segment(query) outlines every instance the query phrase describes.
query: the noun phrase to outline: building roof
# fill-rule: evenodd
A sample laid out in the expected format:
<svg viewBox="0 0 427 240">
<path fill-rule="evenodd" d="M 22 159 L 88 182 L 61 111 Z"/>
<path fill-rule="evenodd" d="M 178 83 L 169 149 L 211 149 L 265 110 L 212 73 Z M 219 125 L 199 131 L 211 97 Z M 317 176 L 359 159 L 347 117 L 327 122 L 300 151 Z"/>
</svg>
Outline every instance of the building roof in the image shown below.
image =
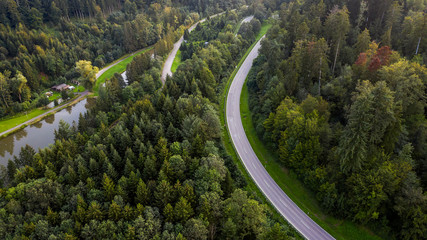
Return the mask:
<svg viewBox="0 0 427 240">
<path fill-rule="evenodd" d="M 62 90 L 66 89 L 67 87 L 68 89 L 68 85 L 64 83 L 64 84 L 57 85 L 52 87 L 52 89 L 61 91 Z"/>
</svg>

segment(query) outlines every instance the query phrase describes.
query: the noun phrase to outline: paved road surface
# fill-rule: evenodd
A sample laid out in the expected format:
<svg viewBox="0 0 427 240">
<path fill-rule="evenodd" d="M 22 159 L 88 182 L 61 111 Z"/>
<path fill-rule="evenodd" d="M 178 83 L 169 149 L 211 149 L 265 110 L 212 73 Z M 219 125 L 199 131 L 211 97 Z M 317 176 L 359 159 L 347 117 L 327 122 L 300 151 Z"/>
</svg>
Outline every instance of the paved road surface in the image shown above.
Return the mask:
<svg viewBox="0 0 427 240">
<path fill-rule="evenodd" d="M 165 82 L 166 78 L 168 75 L 171 76 L 173 75 L 172 70 L 171 72 L 173 62 L 178 51 L 184 39 L 183 40 L 183 35 L 174 45 L 173 49 L 172 50 L 165 61 L 162 71 L 162 75 L 161 78 L 163 85 Z M 201 20 L 192 25 L 188 30 L 189 32 L 193 31 L 198 24 L 206 21 L 206 18 L 205 18 Z M 209 17 L 211 18 L 215 18 L 213 17 L 219 16 L 225 13 L 226 12 L 220 12 L 222 13 L 215 14 L 211 16 Z"/>
<path fill-rule="evenodd" d="M 2 136 L 5 134 L 7 134 L 16 130 L 20 128 L 25 124 L 27 124 L 27 125 L 34 122 L 36 119 L 43 118 L 50 113 L 51 113 L 59 109 L 72 104 L 73 103 L 78 100 L 80 100 L 87 95 L 88 95 L 88 91 L 84 91 L 86 92 L 82 92 L 79 97 L 69 102 L 64 105 L 62 105 L 55 107 L 48 111 L 29 120 L 16 126 L 5 131 L 0 133 L 0 136 Z"/>
<path fill-rule="evenodd" d="M 240 98 L 243 85 L 254 60 L 258 55 L 258 51 L 260 47 L 260 40 L 254 47 L 247 57 L 235 76 L 232 83 L 227 96 L 226 115 L 227 123 L 232 140 L 236 149 L 248 172 L 259 188 L 283 217 L 303 236 L 307 239 L 325 240 L 335 239 L 319 226 L 296 205 L 283 191 L 270 176 L 253 151 L 244 131 L 240 114 Z"/>
<path fill-rule="evenodd" d="M 241 26 L 241 24 L 246 23 L 251 21 L 254 17 L 252 14 L 251 16 L 249 16 L 245 18 L 241 21 L 241 23 L 239 27 L 239 29 L 237 29 L 237 31 L 235 35 L 236 36 L 237 36 L 237 32 L 238 32 Z"/>
<path fill-rule="evenodd" d="M 254 18 L 253 14 L 252 16 L 249 16 L 245 18 L 242 20 L 242 24 L 245 23 L 249 22 Z"/>
</svg>

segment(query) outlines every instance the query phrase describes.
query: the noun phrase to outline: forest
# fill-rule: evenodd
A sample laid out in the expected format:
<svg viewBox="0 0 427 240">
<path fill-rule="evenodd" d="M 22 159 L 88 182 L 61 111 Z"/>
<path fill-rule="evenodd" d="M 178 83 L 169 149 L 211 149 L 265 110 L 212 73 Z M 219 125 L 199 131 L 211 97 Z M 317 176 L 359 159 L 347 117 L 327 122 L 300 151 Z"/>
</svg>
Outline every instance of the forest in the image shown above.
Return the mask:
<svg viewBox="0 0 427 240">
<path fill-rule="evenodd" d="M 269 31 L 248 78 L 249 104 L 257 134 L 276 153 L 282 166 L 296 173 L 298 177 L 314 194 L 324 210 L 333 215 L 366 225 L 384 238 L 411 239 L 425 239 L 427 235 L 427 122 L 426 118 L 427 50 L 427 24 L 426 1 L 420 0 L 393 1 L 389 0 L 332 1 L 322 0 L 306 0 L 283 3 L 280 8 L 278 21 Z"/>
<path fill-rule="evenodd" d="M 232 9 L 242 5 L 242 1 L 173 1 L 173 4 L 166 1 L 115 0 L 3 0 L 0 3 L 0 118 L 45 105 L 46 97 L 41 93 L 54 85 L 68 82 L 79 78 L 79 74 L 75 69 L 75 63 L 81 60 L 91 61 L 94 66 L 100 68 L 124 55 L 156 44 L 156 53 L 161 56 L 168 54 L 174 43 L 183 33 L 184 29 L 198 20 L 200 15 L 206 15 L 228 9 Z"/>
<path fill-rule="evenodd" d="M 1 0 L 0 5 L 0 119 L 48 104 L 43 92 L 53 85 L 83 78 L 82 69 L 90 65 L 101 68 L 125 55 L 152 46 L 154 54 L 147 52 L 136 56 L 126 69 L 127 85 L 120 74 L 116 74 L 99 88 L 95 105 L 74 124 L 62 122 L 55 132 L 55 144 L 39 150 L 27 146 L 5 166 L 0 166 L 0 239 L 279 239 L 300 239 L 299 234 L 282 220 L 269 205 L 254 192 L 247 191 L 248 181 L 224 145 L 221 133 L 224 127 L 219 120 L 222 93 L 235 67 L 253 43 L 258 32 L 269 17 L 273 25 L 267 33 L 247 80 L 251 114 L 258 136 L 278 158 L 283 168 L 296 174 L 328 214 L 351 221 L 368 229 L 384 239 L 425 239 L 427 235 L 427 67 L 427 0 L 421 0 L 196 0 Z M 183 34 L 185 40 L 181 47 L 182 61 L 174 74 L 162 85 L 160 74 L 165 57 Z M 187 28 L 202 18 L 224 11 L 225 15 L 207 20 L 189 33 Z M 254 14 L 254 20 L 239 27 L 242 18 Z M 243 11 L 230 11 L 248 5 Z"/>
<path fill-rule="evenodd" d="M 224 148 L 220 133 L 222 128 L 219 119 L 218 97 L 221 87 L 254 38 L 243 39 L 242 35 L 234 36 L 234 30 L 244 13 L 228 12 L 221 17 L 209 20 L 190 34 L 188 43 L 209 42 L 206 46 L 194 49 L 191 56 L 179 66 L 173 77 L 168 77 L 163 88 L 160 79 L 161 60 L 145 53 L 134 58 L 127 68 L 129 86 L 125 84 L 121 75 L 117 74 L 107 81 L 105 87 L 101 86 L 95 105 L 74 124 L 60 123 L 59 129 L 55 130 L 55 144 L 37 151 L 29 146 L 23 148 L 18 156 L 8 162 L 7 166 L 0 166 L 0 239 L 221 239 L 292 239 L 298 235 L 275 217 L 269 207 L 258 200 L 256 195 L 242 190 L 246 185 L 246 180 Z M 95 26 L 103 26 L 126 30 L 126 24 L 138 27 L 143 15 L 121 25 L 111 22 L 115 16 L 130 17 L 125 12 L 127 0 L 121 8 L 107 1 L 93 1 L 95 12 L 86 7 L 84 12 L 75 11 L 77 1 L 64 1 L 62 20 L 77 32 L 82 23 L 88 21 Z M 75 48 L 87 47 L 88 59 L 98 58 L 97 53 L 112 51 L 130 51 L 166 40 L 171 36 L 164 32 L 153 37 L 153 43 L 140 41 L 128 49 L 122 40 L 109 42 L 107 35 L 94 36 L 88 32 L 82 30 L 82 35 L 94 40 L 93 45 L 76 36 L 68 42 Z M 176 13 L 195 10 L 193 16 L 208 14 L 220 9 L 226 10 L 235 7 L 227 1 L 214 8 L 212 2 L 204 1 L 178 1 L 174 21 L 178 19 Z M 55 24 L 43 21 L 41 30 L 30 30 L 23 19 L 22 26 L 4 25 L 12 37 L 17 32 L 40 34 Z M 74 76 L 74 61 L 82 56 L 70 56 L 79 52 L 67 48 L 61 52 L 72 59 L 58 76 Z M 257 1 L 259 17 L 278 8 L 279 2 L 269 7 Z M 14 62 L 37 57 L 37 53 L 14 55 Z M 183 17 L 174 28 L 182 29 L 187 25 Z M 152 11 L 159 17 L 164 18 L 167 6 L 160 11 Z M 146 22 L 155 26 L 159 22 L 152 16 Z M 48 43 L 63 43 L 52 35 Z M 135 1 L 138 12 L 140 4 L 149 4 L 141 1 Z M 97 40 L 100 45 L 106 44 L 110 48 L 97 48 Z M 25 1 L 15 1 L 16 6 L 23 6 Z M 98 15 L 102 22 L 95 23 L 94 15 Z M 126 33 L 120 32 L 116 37 L 126 37 Z M 32 98 L 35 90 L 28 87 Z M 249 7 L 247 11 L 254 13 L 254 7 Z M 261 19 L 253 21 L 255 26 L 260 23 Z M 254 32 L 241 31 L 248 36 Z M 141 36 L 148 37 L 142 29 Z M 56 79 L 46 74 L 46 79 Z M 86 5 L 92 1 L 81 1 Z M 11 61 L 9 55 L 4 62 Z M 41 69 L 31 67 L 35 72 Z M 156 48 L 163 49 L 160 43 Z"/>
</svg>

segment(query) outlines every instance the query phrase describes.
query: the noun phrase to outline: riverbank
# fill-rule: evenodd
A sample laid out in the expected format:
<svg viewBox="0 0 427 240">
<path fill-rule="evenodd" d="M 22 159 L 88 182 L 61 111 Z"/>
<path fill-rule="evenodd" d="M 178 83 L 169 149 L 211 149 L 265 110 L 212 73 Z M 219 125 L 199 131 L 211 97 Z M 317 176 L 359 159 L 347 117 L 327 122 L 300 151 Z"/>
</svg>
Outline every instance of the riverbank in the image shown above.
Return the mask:
<svg viewBox="0 0 427 240">
<path fill-rule="evenodd" d="M 79 102 L 83 100 L 88 96 L 89 92 L 85 91 L 76 98 L 69 100 L 71 101 L 65 102 L 51 109 L 44 110 L 40 110 L 43 112 L 26 121 L 8 129 L 0 133 L 0 139 L 8 136 L 28 126 L 36 123 L 42 120 L 46 117 L 56 113 L 57 112 L 67 107 L 74 105 Z M 12 120 L 16 120 L 14 119 L 9 119 Z"/>
</svg>

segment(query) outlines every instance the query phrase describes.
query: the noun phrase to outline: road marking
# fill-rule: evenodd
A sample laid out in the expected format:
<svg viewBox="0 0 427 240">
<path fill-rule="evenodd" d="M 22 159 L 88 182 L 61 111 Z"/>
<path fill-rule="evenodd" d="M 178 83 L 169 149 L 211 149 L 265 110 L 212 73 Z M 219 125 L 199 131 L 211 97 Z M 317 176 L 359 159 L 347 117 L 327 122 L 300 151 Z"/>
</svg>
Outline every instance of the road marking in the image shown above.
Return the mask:
<svg viewBox="0 0 427 240">
<path fill-rule="evenodd" d="M 256 167 L 254 163 L 252 162 L 253 167 L 256 169 Z M 246 152 L 246 151 L 245 150 L 245 152 Z"/>
<path fill-rule="evenodd" d="M 306 228 L 311 229 L 305 222 L 306 221 L 301 220 L 300 221 Z"/>
<path fill-rule="evenodd" d="M 270 189 L 271 187 L 270 186 L 264 178 L 264 182 Z"/>
<path fill-rule="evenodd" d="M 280 197 L 279 201 L 287 208 L 288 208 L 288 206 Z"/>
</svg>

